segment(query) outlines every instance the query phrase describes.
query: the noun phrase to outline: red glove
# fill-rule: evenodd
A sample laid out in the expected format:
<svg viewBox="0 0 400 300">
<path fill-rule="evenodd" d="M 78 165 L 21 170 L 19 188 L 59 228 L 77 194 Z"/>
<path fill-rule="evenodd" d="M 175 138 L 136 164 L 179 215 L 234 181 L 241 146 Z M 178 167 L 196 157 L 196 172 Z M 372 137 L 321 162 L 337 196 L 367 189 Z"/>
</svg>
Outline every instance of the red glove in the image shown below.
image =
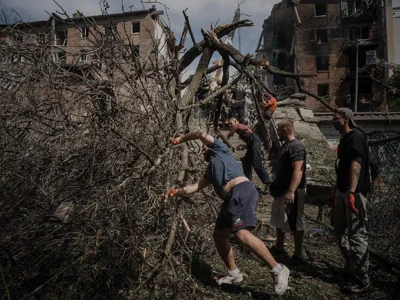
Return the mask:
<svg viewBox="0 0 400 300">
<path fill-rule="evenodd" d="M 357 214 L 358 212 L 358 211 L 355 206 L 355 198 L 354 194 L 348 194 L 348 200 L 349 208 L 353 214 L 354 213 Z"/>
<path fill-rule="evenodd" d="M 329 195 L 327 201 L 328 199 L 328 206 L 331 208 L 335 207 L 334 206 L 336 195 L 336 189 L 333 189 Z"/>
<path fill-rule="evenodd" d="M 180 142 L 180 138 L 170 138 L 170 142 L 174 145 L 178 145 Z"/>
<path fill-rule="evenodd" d="M 167 193 L 168 194 L 162 194 L 162 198 L 164 199 L 168 198 L 175 197 L 179 190 L 180 189 L 169 189 Z"/>
</svg>

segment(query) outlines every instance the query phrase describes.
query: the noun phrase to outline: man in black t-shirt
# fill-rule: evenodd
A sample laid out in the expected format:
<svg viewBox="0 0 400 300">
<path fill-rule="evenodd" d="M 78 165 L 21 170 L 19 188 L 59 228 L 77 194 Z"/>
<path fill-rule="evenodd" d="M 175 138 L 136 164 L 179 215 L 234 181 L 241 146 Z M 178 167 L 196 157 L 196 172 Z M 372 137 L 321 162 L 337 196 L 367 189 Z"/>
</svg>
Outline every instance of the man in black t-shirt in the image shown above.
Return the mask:
<svg viewBox="0 0 400 300">
<path fill-rule="evenodd" d="M 272 204 L 271 217 L 271 225 L 277 228 L 277 239 L 275 249 L 276 252 L 284 253 L 285 232 L 294 232 L 295 251 L 292 258 L 294 262 L 302 262 L 302 248 L 304 236 L 303 214 L 304 212 L 304 201 L 306 193 L 306 152 L 304 147 L 300 141 L 295 138 L 294 131 L 294 125 L 292 121 L 286 120 L 278 125 L 278 135 L 280 140 L 285 142 L 279 150 L 278 164 L 276 172 L 276 176 L 270 187 L 270 192 L 274 199 Z"/>
<path fill-rule="evenodd" d="M 367 229 L 366 196 L 370 191 L 371 186 L 369 168 L 369 152 L 366 138 L 357 130 L 353 112 L 347 108 L 340 108 L 335 113 L 332 121 L 335 128 L 341 135 L 340 143 L 338 149 L 336 168 L 337 178 L 335 188 L 328 199 L 333 207 L 333 219 L 334 232 L 340 249 L 345 259 L 345 269 L 355 275 L 355 282 L 350 282 L 346 289 L 354 293 L 359 293 L 367 290 L 370 286 L 370 282 L 368 274 L 369 261 L 368 258 L 368 238 Z"/>
</svg>

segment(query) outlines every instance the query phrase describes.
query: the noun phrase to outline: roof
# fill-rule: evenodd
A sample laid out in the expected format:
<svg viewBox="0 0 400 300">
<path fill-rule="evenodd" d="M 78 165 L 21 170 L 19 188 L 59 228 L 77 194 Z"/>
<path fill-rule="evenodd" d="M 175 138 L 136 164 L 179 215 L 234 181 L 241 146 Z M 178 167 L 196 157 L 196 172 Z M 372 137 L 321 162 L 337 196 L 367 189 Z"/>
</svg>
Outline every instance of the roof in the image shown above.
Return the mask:
<svg viewBox="0 0 400 300">
<path fill-rule="evenodd" d="M 145 10 L 141 10 L 126 12 L 112 14 L 102 15 L 89 16 L 81 15 L 85 18 L 92 19 L 97 21 L 102 19 L 109 20 L 114 18 L 125 17 L 134 17 L 144 15 L 153 15 L 155 16 L 163 14 L 163 11 L 159 11 L 152 9 Z M 13 24 L 0 24 L 0 28 L 10 26 L 21 26 L 23 27 L 27 26 L 31 27 L 42 26 L 51 26 L 52 19 L 62 22 L 79 21 L 83 19 L 82 17 L 73 17 L 69 19 L 65 18 L 61 18 L 60 16 L 53 12 L 52 15 L 48 20 L 44 20 L 31 22 L 17 22 Z"/>
</svg>

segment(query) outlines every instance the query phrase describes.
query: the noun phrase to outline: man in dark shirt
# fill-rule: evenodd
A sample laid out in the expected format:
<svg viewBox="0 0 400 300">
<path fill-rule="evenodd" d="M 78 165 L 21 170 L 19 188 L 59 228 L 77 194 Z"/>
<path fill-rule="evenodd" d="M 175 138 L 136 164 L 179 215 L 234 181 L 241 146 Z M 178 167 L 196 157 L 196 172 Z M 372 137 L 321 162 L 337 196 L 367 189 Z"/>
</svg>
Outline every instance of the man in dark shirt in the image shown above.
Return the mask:
<svg viewBox="0 0 400 300">
<path fill-rule="evenodd" d="M 354 114 L 349 108 L 340 108 L 335 113 L 332 120 L 334 128 L 339 131 L 341 138 L 338 149 L 336 169 L 337 177 L 335 189 L 331 194 L 329 201 L 333 207 L 333 222 L 334 232 L 340 249 L 345 259 L 345 270 L 355 275 L 355 281 L 350 283 L 346 288 L 353 293 L 358 293 L 367 290 L 370 286 L 370 282 L 368 274 L 369 261 L 368 258 L 368 236 L 367 231 L 366 196 L 370 191 L 371 186 L 369 168 L 369 152 L 366 137 L 355 129 L 358 127 L 354 121 Z"/>
<path fill-rule="evenodd" d="M 228 274 L 217 281 L 219 285 L 225 284 L 238 283 L 243 280 L 242 274 L 237 267 L 234 257 L 232 248 L 229 242 L 229 236 L 231 232 L 245 245 L 264 262 L 269 266 L 274 282 L 276 295 L 282 295 L 285 291 L 288 284 L 289 270 L 283 265 L 276 262 L 265 245 L 260 239 L 253 235 L 251 231 L 256 225 L 255 211 L 258 200 L 258 194 L 254 187 L 244 175 L 240 167 L 229 150 L 224 144 L 213 137 L 199 130 L 185 135 L 180 138 L 171 139 L 171 142 L 176 145 L 180 143 L 198 139 L 204 144 L 203 151 L 204 158 L 208 163 L 206 174 L 202 179 L 195 183 L 182 188 L 168 190 L 168 197 L 192 194 L 212 184 L 216 193 L 224 200 L 223 204 L 216 222 L 214 233 L 214 239 L 217 250 L 228 270 Z"/>
<path fill-rule="evenodd" d="M 253 166 L 258 176 L 264 185 L 264 194 L 269 194 L 269 189 L 270 179 L 268 173 L 264 167 L 262 163 L 261 142 L 258 136 L 247 126 L 239 123 L 239 121 L 235 118 L 230 118 L 229 123 L 231 129 L 228 135 L 228 139 L 233 136 L 235 132 L 238 133 L 240 139 L 241 139 L 245 142 L 247 146 L 247 150 L 245 155 L 242 159 L 243 166 L 243 170 L 246 177 L 250 180 L 252 179 L 252 168 Z"/>
<path fill-rule="evenodd" d="M 232 89 L 232 100 L 233 102 L 231 108 L 233 118 L 234 116 L 240 123 L 244 124 L 245 110 L 245 101 L 246 93 L 244 89 L 242 88 L 240 84 L 237 84 L 235 88 Z"/>
<path fill-rule="evenodd" d="M 271 194 L 274 198 L 272 205 L 271 216 L 271 225 L 277 228 L 277 240 L 275 250 L 284 254 L 284 250 L 285 232 L 292 232 L 294 235 L 295 249 L 293 257 L 293 261 L 301 262 L 303 258 L 302 249 L 304 234 L 303 216 L 304 210 L 304 201 L 306 193 L 306 152 L 304 147 L 299 140 L 296 139 L 294 133 L 294 123 L 290 120 L 282 121 L 278 126 L 278 135 L 280 140 L 285 142 L 279 150 L 278 164 L 276 172 L 276 176 L 270 187 Z"/>
</svg>

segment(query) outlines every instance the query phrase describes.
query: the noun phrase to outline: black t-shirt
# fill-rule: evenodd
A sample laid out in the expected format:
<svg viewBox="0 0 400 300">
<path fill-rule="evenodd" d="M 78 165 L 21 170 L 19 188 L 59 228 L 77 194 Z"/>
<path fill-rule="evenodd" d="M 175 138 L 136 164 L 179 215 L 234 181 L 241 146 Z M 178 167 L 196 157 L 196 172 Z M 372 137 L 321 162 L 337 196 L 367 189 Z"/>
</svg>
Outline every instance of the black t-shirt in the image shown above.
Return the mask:
<svg viewBox="0 0 400 300">
<path fill-rule="evenodd" d="M 243 101 L 245 99 L 246 93 L 243 89 L 239 88 L 240 89 L 234 88 L 232 90 L 232 98 L 237 101 Z"/>
<path fill-rule="evenodd" d="M 304 161 L 302 178 L 300 183 L 297 189 L 302 189 L 306 188 L 306 174 L 305 170 L 306 166 L 306 152 L 305 148 L 299 140 L 294 139 L 286 143 L 282 146 L 279 151 L 278 162 L 276 172 L 276 177 L 271 185 L 276 188 L 281 189 L 284 193 L 290 186 L 292 176 L 294 169 L 292 163 L 298 161 Z"/>
<path fill-rule="evenodd" d="M 356 191 L 353 191 L 365 195 L 370 191 L 371 187 L 369 168 L 369 153 L 367 141 L 363 134 L 353 130 L 341 138 L 338 148 L 337 162 L 336 166 L 337 180 L 337 187 L 340 192 L 345 193 L 350 190 L 350 171 L 352 159 L 362 158 L 360 175 Z"/>
</svg>

